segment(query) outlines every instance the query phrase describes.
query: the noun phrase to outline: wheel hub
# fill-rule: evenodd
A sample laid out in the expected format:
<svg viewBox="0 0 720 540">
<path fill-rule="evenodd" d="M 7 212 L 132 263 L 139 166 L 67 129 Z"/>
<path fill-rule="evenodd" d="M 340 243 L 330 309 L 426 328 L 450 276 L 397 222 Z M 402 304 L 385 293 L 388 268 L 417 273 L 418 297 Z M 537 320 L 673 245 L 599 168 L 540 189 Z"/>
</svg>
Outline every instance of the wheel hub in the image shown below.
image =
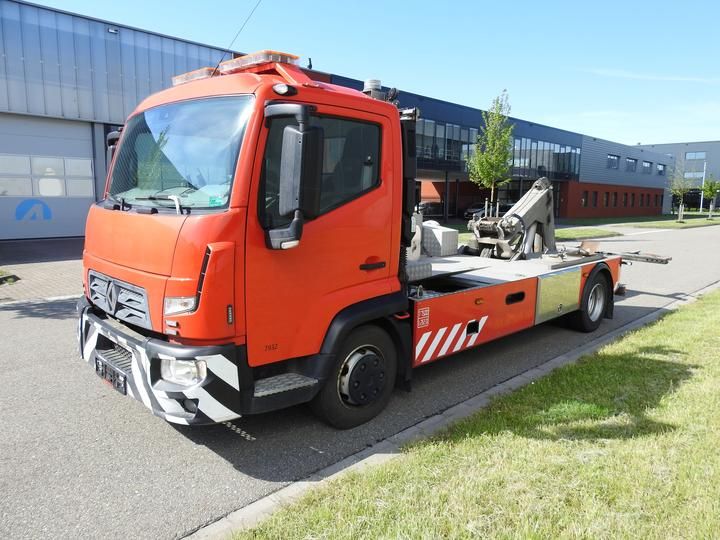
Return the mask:
<svg viewBox="0 0 720 540">
<path fill-rule="evenodd" d="M 341 396 L 346 403 L 361 406 L 373 402 L 381 396 L 385 387 L 386 375 L 385 361 L 380 352 L 373 347 L 365 346 L 357 349 L 349 355 L 341 372 L 339 383 L 339 388 Z"/>
<path fill-rule="evenodd" d="M 591 290 L 588 299 L 588 317 L 594 322 L 598 320 L 602 315 L 605 309 L 605 292 L 604 288 L 600 283 L 596 283 Z"/>
</svg>

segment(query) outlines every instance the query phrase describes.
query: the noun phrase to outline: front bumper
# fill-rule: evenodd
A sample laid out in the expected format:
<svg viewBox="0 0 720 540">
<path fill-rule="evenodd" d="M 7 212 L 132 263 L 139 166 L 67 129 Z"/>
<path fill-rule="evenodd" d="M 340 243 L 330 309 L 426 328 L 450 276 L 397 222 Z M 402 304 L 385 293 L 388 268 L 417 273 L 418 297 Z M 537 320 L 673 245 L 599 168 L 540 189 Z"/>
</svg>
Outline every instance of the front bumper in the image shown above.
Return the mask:
<svg viewBox="0 0 720 540">
<path fill-rule="evenodd" d="M 236 419 L 241 416 L 242 402 L 238 364 L 238 352 L 240 348 L 232 344 L 216 346 L 186 346 L 170 344 L 164 341 L 140 335 L 94 312 L 87 300 L 83 297 L 78 304 L 78 339 L 81 357 L 92 366 L 106 364 L 120 374 L 128 395 L 140 401 L 156 415 L 172 423 L 189 425 L 214 424 Z M 170 383 L 160 378 L 160 363 L 162 358 L 189 359 L 203 359 L 207 364 L 207 377 L 202 382 L 189 387 Z"/>
</svg>

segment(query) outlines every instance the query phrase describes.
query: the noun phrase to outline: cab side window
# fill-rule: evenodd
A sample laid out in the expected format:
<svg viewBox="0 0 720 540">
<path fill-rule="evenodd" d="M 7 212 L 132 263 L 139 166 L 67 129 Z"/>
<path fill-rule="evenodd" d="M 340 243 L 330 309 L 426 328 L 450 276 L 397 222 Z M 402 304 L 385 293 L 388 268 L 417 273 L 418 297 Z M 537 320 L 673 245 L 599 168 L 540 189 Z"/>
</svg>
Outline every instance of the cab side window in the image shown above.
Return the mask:
<svg viewBox="0 0 720 540">
<path fill-rule="evenodd" d="M 323 128 L 324 138 L 321 199 L 321 214 L 326 213 L 358 197 L 379 184 L 380 148 L 380 126 L 367 122 L 331 117 L 311 117 L 311 124 Z M 294 118 L 276 118 L 271 121 L 264 158 L 260 194 L 260 217 L 264 227 L 271 228 L 287 225 L 290 221 L 290 216 L 280 216 L 278 211 L 280 160 L 283 129 L 287 126 L 295 123 Z"/>
</svg>

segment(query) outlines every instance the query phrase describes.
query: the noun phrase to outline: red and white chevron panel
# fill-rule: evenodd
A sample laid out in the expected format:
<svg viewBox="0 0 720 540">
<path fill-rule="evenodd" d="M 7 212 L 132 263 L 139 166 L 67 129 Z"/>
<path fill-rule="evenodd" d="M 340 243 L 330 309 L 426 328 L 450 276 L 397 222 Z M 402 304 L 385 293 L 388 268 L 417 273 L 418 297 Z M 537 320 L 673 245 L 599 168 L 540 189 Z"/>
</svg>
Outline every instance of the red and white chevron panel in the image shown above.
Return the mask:
<svg viewBox="0 0 720 540">
<path fill-rule="evenodd" d="M 429 362 L 450 354 L 458 352 L 465 349 L 471 348 L 475 343 L 480 335 L 489 316 L 483 316 L 482 318 L 459 322 L 453 325 L 440 328 L 436 330 L 429 330 L 421 335 L 416 345 L 415 352 L 415 365 Z M 467 329 L 470 324 L 475 322 L 479 323 L 477 332 L 470 334 L 467 333 Z"/>
</svg>

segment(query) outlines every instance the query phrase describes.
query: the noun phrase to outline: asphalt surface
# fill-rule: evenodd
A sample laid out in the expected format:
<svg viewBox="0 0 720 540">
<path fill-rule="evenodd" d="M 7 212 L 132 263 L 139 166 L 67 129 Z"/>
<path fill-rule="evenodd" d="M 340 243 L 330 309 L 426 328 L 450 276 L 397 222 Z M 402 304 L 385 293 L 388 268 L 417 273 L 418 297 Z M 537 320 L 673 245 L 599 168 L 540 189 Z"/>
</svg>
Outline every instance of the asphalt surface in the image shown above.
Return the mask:
<svg viewBox="0 0 720 540">
<path fill-rule="evenodd" d="M 412 393 L 397 390 L 388 409 L 372 422 L 349 431 L 339 432 L 317 421 L 306 406 L 238 420 L 233 430 L 225 426 L 178 428 L 152 416 L 142 404 L 110 390 L 78 356 L 75 338 L 74 301 L 0 305 L 0 401 L 3 413 L 0 436 L 0 538 L 34 538 L 51 536 L 61 538 L 174 538 L 190 532 L 287 484 L 310 474 L 507 379 L 587 342 L 588 336 L 548 323 L 415 371 Z M 627 230 L 633 235 L 605 240 L 601 245 L 605 251 L 642 250 L 673 256 L 669 266 L 639 264 L 623 267 L 622 281 L 628 284 L 629 294 L 617 302 L 614 320 L 605 321 L 593 337 L 606 333 L 720 279 L 720 226 L 677 231 Z"/>
</svg>

